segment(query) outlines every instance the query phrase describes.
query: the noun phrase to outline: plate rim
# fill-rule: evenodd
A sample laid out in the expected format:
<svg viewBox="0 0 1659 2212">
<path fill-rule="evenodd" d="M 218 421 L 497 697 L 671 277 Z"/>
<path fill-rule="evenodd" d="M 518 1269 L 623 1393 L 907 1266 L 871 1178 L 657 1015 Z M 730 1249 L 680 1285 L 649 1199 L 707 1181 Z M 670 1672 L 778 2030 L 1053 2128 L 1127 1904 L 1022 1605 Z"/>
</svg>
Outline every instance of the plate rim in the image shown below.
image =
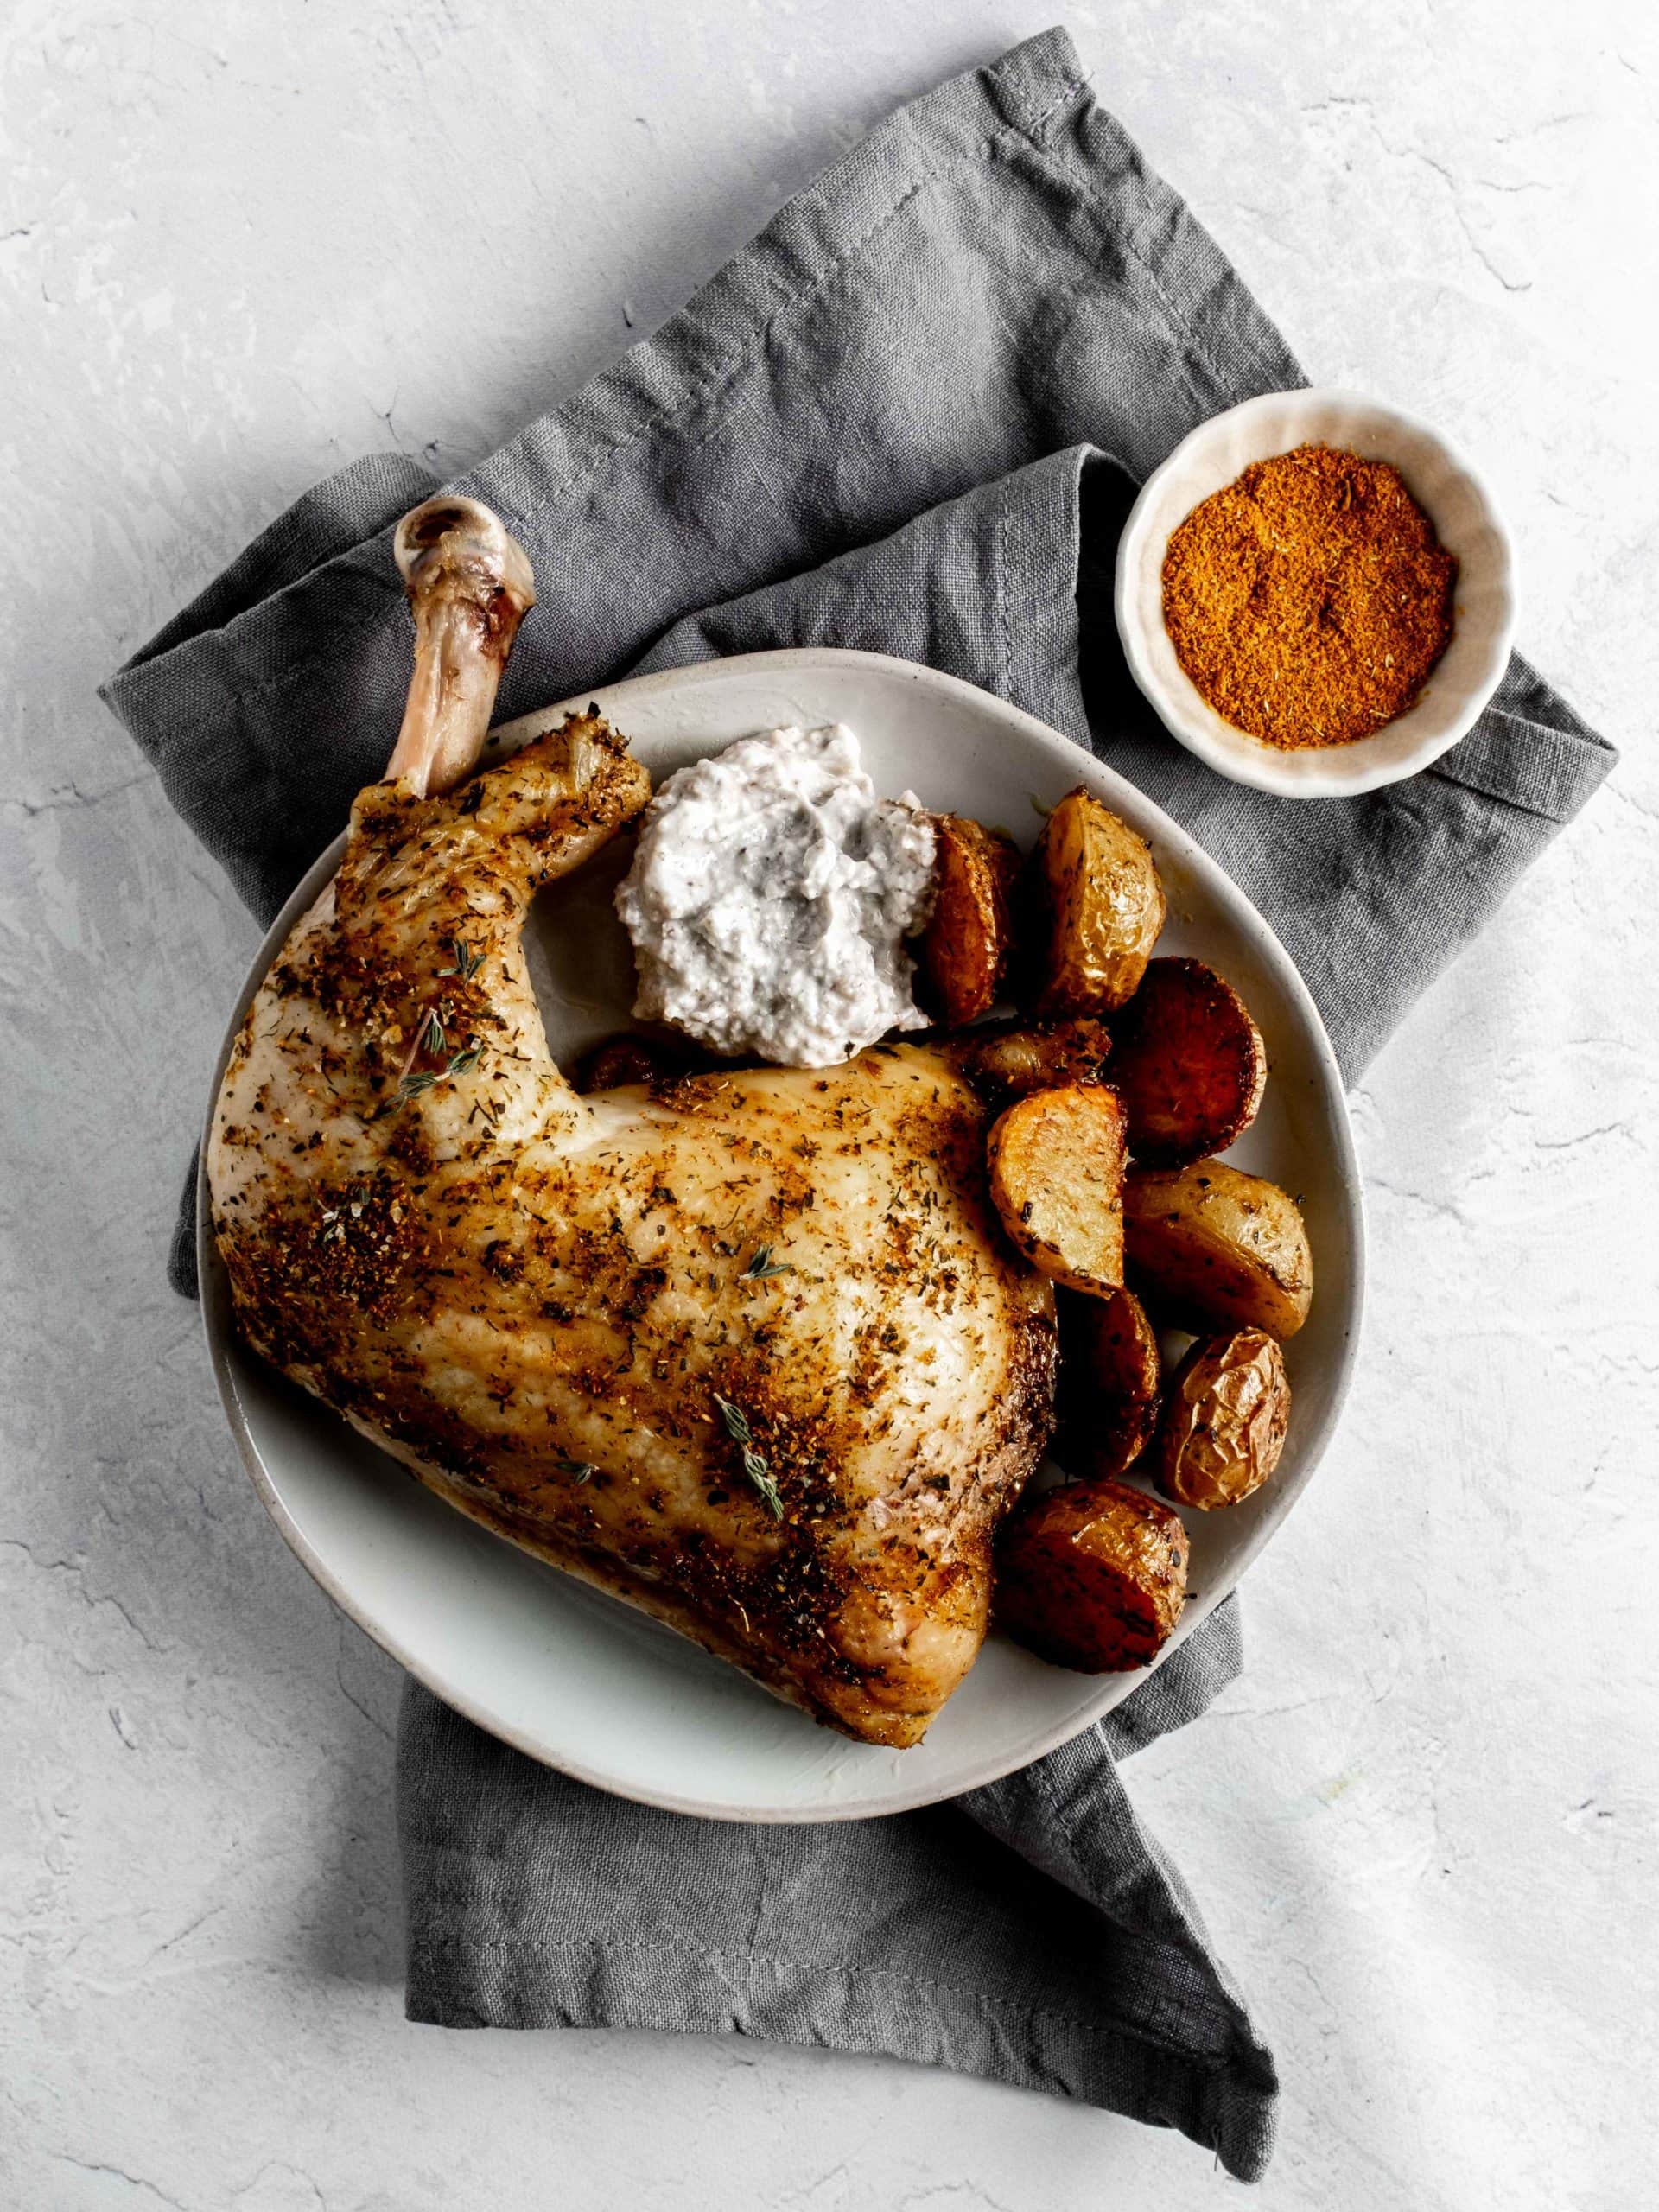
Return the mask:
<svg viewBox="0 0 1659 2212">
<path fill-rule="evenodd" d="M 1071 760 L 1158 817 L 1160 838 L 1200 877 L 1218 879 L 1241 910 L 1300 1019 L 1332 1102 L 1338 1184 L 1346 1199 L 1351 1255 L 1351 1313 L 1327 1402 L 1296 1491 L 1253 1529 L 1223 1590 L 1204 1592 L 1149 1667 L 1099 1678 L 1099 1694 L 1011 1756 L 994 1752 L 944 1788 L 925 1783 L 882 1793 L 882 1802 L 736 1806 L 630 1784 L 555 1751 L 529 1732 L 505 1722 L 431 1659 L 417 1653 L 353 1597 L 290 1513 L 259 1452 L 231 1360 L 236 1344 L 223 1268 L 212 1232 L 207 1161 L 219 1090 L 245 1011 L 294 925 L 336 870 L 348 830 L 343 826 L 305 872 L 261 938 L 240 987 L 215 1061 L 202 1127 L 196 1177 L 196 1244 L 203 1332 L 218 1394 L 245 1471 L 284 1541 L 332 1602 L 398 1665 L 463 1718 L 544 1766 L 623 1800 L 681 1815 L 747 1825 L 801 1825 L 890 1816 L 950 1800 L 1030 1766 L 1081 1736 L 1151 1678 L 1160 1666 L 1233 1592 L 1313 1479 L 1338 1430 L 1352 1384 L 1363 1326 L 1367 1286 L 1367 1234 L 1363 1188 L 1344 1077 L 1315 1001 L 1277 933 L 1227 871 L 1154 799 L 1096 755 L 1027 711 L 964 679 L 895 655 L 813 645 L 726 656 L 594 686 L 493 727 L 490 741 L 533 734 L 535 728 L 597 701 L 608 716 L 617 703 L 697 687 L 741 668 L 776 672 L 858 666 L 942 692 L 1012 728 L 1063 760 Z"/>
</svg>

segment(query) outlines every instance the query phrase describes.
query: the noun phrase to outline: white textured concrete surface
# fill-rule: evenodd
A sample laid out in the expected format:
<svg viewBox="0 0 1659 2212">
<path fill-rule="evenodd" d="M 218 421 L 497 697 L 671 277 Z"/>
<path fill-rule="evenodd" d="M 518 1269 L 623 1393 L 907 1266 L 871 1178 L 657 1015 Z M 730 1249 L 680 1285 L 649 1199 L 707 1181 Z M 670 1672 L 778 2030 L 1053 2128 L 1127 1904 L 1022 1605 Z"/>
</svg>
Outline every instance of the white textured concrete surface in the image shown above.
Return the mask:
<svg viewBox="0 0 1659 2212">
<path fill-rule="evenodd" d="M 401 2022 L 389 1738 L 394 1669 L 335 1615 L 269 1527 L 226 1443 L 197 1327 L 162 1281 L 161 1255 L 207 1069 L 254 931 L 93 696 L 94 684 L 293 495 L 344 458 L 391 443 L 459 467 L 664 315 L 793 190 L 895 100 L 1044 25 L 1053 1 L 582 1 L 542 12 L 443 0 L 349 6 L 14 0 L 0 18 L 0 276 L 8 576 L 0 601 L 4 1292 L 0 1312 L 0 2202 L 25 2212 L 401 2212 L 464 2207 L 750 2205 L 1032 2212 L 1242 2201 L 1192 2145 L 1092 2112 L 922 2070 L 745 2044 L 591 2034 L 450 2037 Z M 1656 1576 L 1655 985 L 1656 237 L 1659 45 L 1650 0 L 1122 4 L 1071 13 L 1099 88 L 1256 285 L 1313 371 L 1421 409 L 1467 442 L 1501 485 L 1522 547 L 1528 650 L 1626 753 L 1614 780 L 1402 1033 L 1358 1098 L 1376 1248 L 1369 1351 L 1339 1448 L 1247 1592 L 1252 1665 L 1220 1713 L 1135 1762 L 1138 1799 L 1183 1861 L 1281 2056 L 1286 2090 L 1280 2152 L 1257 2202 L 1303 2212 L 1628 2211 L 1654 2202 Z"/>
</svg>

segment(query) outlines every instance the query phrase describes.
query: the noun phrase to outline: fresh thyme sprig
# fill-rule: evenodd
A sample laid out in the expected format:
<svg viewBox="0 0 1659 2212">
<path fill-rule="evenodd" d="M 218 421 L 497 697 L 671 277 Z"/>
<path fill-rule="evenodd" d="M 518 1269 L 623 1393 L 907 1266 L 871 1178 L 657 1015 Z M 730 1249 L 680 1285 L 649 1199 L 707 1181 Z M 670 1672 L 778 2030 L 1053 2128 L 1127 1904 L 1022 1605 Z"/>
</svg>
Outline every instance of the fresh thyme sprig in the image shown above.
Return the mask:
<svg viewBox="0 0 1659 2212">
<path fill-rule="evenodd" d="M 765 1281 L 794 1270 L 793 1264 L 787 1262 L 774 1262 L 772 1256 L 772 1246 L 764 1243 L 760 1246 L 748 1263 L 741 1272 L 741 1280 Z"/>
<path fill-rule="evenodd" d="M 715 1391 L 715 1401 L 731 1438 L 741 1444 L 747 1445 L 752 1443 L 752 1433 L 746 1414 L 736 1404 Z"/>
<path fill-rule="evenodd" d="M 746 1446 L 741 1452 L 744 1471 L 769 1509 L 774 1519 L 781 1521 L 784 1516 L 784 1506 L 781 1495 L 763 1458 Z"/>
<path fill-rule="evenodd" d="M 444 1067 L 439 1070 L 407 1069 L 399 1082 L 393 1103 L 401 1104 L 423 1094 L 442 1079 L 468 1073 L 476 1066 L 485 1047 L 482 1042 L 475 1042 L 452 1053 Z"/>
<path fill-rule="evenodd" d="M 763 1457 L 753 1448 L 752 1433 L 747 1419 L 741 1408 L 716 1392 L 714 1398 L 729 1436 L 739 1445 L 744 1472 L 777 1520 L 784 1517 L 783 1498 Z"/>
<path fill-rule="evenodd" d="M 485 956 L 483 950 L 469 948 L 462 938 L 456 937 L 449 940 L 454 957 L 454 966 L 439 972 L 442 976 L 454 976 L 463 980 L 469 980 L 482 963 Z"/>
</svg>

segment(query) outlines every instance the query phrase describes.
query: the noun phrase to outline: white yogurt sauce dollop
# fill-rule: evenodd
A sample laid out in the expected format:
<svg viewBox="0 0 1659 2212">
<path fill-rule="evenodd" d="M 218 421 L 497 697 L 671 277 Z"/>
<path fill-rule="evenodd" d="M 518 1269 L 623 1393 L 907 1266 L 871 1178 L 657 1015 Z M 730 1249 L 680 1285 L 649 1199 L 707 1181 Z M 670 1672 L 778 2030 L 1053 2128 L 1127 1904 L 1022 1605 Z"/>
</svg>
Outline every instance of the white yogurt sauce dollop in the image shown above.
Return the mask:
<svg viewBox="0 0 1659 2212">
<path fill-rule="evenodd" d="M 668 778 L 645 813 L 634 862 L 616 894 L 616 908 L 635 948 L 639 981 L 635 1014 L 671 1022 L 721 1054 L 757 1057 L 776 1065 L 813 1067 L 838 1064 L 893 1030 L 925 1026 L 912 992 L 913 967 L 902 942 L 925 923 L 934 888 L 935 831 L 915 799 L 883 800 L 861 765 L 858 739 L 845 725 L 808 730 L 791 726 L 744 739 Z"/>
</svg>

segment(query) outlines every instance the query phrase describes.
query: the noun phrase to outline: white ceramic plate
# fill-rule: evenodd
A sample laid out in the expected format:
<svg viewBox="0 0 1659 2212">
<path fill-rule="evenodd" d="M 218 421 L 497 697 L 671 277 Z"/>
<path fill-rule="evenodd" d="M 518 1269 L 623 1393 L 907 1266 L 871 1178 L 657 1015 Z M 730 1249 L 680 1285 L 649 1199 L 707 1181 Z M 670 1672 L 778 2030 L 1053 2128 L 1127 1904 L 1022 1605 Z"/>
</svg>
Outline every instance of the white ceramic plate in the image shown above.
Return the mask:
<svg viewBox="0 0 1659 2212">
<path fill-rule="evenodd" d="M 1145 483 L 1120 539 L 1115 590 L 1116 621 L 1135 679 L 1173 736 L 1215 771 L 1235 780 L 1291 798 L 1317 798 L 1358 794 L 1403 779 L 1429 766 L 1471 728 L 1502 678 L 1513 640 L 1516 607 L 1514 549 L 1491 493 L 1471 463 L 1426 422 L 1340 388 L 1262 394 L 1204 423 L 1183 441 Z M 1453 637 L 1411 709 L 1370 736 L 1343 745 L 1287 751 L 1258 741 L 1229 723 L 1209 705 L 1182 669 L 1162 619 L 1162 572 L 1169 537 L 1196 505 L 1230 483 L 1249 465 L 1306 443 L 1325 444 L 1394 464 L 1459 564 Z"/>
<path fill-rule="evenodd" d="M 690 1814 L 758 1821 L 823 1821 L 887 1813 L 944 1799 L 1020 1767 L 1076 1735 L 1134 1689 L 1142 1675 L 1090 1677 L 1054 1669 L 995 1637 L 920 1747 L 899 1752 L 846 1742 L 657 1624 L 498 1540 L 435 1497 L 334 1416 L 267 1369 L 236 1340 L 202 1190 L 200 1250 L 206 1327 L 222 1397 L 250 1474 L 284 1536 L 325 1589 L 383 1647 L 453 1707 L 536 1758 L 623 1796 Z M 1311 1320 L 1287 1349 L 1296 1402 L 1278 1476 L 1242 1508 L 1189 1516 L 1194 1593 L 1172 1649 L 1232 1588 L 1311 1478 L 1334 1428 L 1354 1356 L 1361 1307 L 1363 1227 L 1358 1179 L 1340 1077 L 1314 1007 L 1282 948 L 1241 893 L 1190 839 L 1131 786 L 1046 726 L 964 683 L 883 656 L 810 649 L 740 658 L 613 685 L 595 696 L 656 777 L 746 734 L 785 723 L 849 722 L 879 788 L 1006 827 L 1028 846 L 1045 808 L 1082 782 L 1149 838 L 1169 894 L 1170 920 L 1160 950 L 1207 957 L 1239 987 L 1264 1033 L 1272 1071 L 1260 1119 L 1230 1157 L 1283 1183 L 1301 1198 L 1315 1257 L 1317 1287 Z M 632 960 L 608 900 L 624 855 L 614 849 L 537 902 L 531 944 L 550 1042 L 561 1059 L 627 1023 Z M 339 861 L 336 843 L 298 887 L 259 952 L 226 1040 L 226 1052 L 270 959 Z M 525 739 L 564 712 L 563 705 L 512 725 L 505 741 Z"/>
</svg>

